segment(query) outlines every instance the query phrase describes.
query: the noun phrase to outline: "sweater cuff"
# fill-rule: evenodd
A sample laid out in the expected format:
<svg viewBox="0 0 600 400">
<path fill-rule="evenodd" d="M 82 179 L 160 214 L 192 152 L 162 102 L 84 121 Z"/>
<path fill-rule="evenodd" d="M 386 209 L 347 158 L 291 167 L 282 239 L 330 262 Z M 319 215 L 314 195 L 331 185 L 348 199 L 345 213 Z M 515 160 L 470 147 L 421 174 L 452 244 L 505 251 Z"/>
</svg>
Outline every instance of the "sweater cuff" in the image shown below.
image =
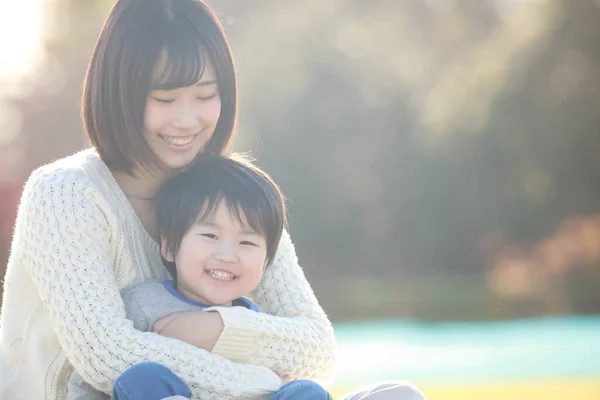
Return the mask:
<svg viewBox="0 0 600 400">
<path fill-rule="evenodd" d="M 256 346 L 254 346 L 259 334 L 255 326 L 254 318 L 256 313 L 241 307 L 211 307 L 204 310 L 219 313 L 224 323 L 224 328 L 221 334 L 211 352 L 235 362 L 248 363 Z"/>
</svg>

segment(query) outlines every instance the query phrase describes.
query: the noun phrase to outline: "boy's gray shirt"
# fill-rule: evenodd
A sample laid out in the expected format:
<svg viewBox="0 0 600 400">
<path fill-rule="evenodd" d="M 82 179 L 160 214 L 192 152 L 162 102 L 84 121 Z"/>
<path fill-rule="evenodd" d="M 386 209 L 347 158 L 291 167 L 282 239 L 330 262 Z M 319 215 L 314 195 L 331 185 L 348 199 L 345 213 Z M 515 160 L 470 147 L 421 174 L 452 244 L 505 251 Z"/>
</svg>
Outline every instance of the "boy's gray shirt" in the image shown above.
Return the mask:
<svg viewBox="0 0 600 400">
<path fill-rule="evenodd" d="M 157 280 L 149 280 L 125 289 L 122 293 L 127 318 L 132 321 L 135 329 L 145 332 L 151 332 L 156 321 L 172 313 L 190 311 L 198 311 L 202 306 L 171 291 L 169 285 Z M 109 396 L 95 389 L 84 381 L 75 370 L 71 375 L 68 384 L 68 400 L 108 400 Z M 241 304 L 251 309 L 258 310 L 254 304 L 244 299 L 246 303 Z"/>
<path fill-rule="evenodd" d="M 122 295 L 125 306 L 126 313 L 126 317 L 132 321 L 135 329 L 145 332 L 151 332 L 154 325 L 157 321 L 166 316 L 173 313 L 187 311 L 196 311 L 201 307 L 193 302 L 187 302 L 178 297 L 168 290 L 163 282 L 156 280 L 151 280 L 143 283 L 132 286 L 124 291 Z"/>
</svg>

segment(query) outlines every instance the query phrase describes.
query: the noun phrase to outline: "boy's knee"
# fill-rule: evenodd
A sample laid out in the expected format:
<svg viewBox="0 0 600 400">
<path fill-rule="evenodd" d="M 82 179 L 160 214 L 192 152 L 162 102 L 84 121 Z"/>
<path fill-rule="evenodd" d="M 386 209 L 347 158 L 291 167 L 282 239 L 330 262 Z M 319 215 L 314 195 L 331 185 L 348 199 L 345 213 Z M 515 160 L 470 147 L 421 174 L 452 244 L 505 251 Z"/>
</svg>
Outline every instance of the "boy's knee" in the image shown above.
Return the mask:
<svg viewBox="0 0 600 400">
<path fill-rule="evenodd" d="M 131 367 L 118 377 L 114 384 L 113 395 L 114 399 L 124 400 L 134 398 L 154 399 L 177 398 L 191 398 L 191 392 L 188 386 L 175 374 L 168 368 L 160 364 L 151 362 L 142 362 Z M 173 396 L 184 396 L 182 397 L 171 397 Z"/>
<path fill-rule="evenodd" d="M 126 370 L 123 374 L 118 377 L 117 381 L 121 380 L 128 380 L 132 379 L 137 381 L 140 380 L 146 380 L 149 378 L 154 378 L 162 376 L 167 376 L 173 374 L 168 368 L 160 364 L 152 362 L 142 362 L 132 366 Z"/>
<path fill-rule="evenodd" d="M 307 399 L 330 400 L 333 399 L 328 392 L 320 385 L 314 381 L 306 380 L 297 380 L 288 383 L 281 388 L 280 395 L 275 397 L 277 400 L 298 399 Z"/>
<path fill-rule="evenodd" d="M 303 389 L 312 391 L 316 393 L 317 392 L 327 393 L 327 391 L 319 384 L 313 381 L 309 380 L 298 380 L 294 382 L 297 386 Z"/>
</svg>

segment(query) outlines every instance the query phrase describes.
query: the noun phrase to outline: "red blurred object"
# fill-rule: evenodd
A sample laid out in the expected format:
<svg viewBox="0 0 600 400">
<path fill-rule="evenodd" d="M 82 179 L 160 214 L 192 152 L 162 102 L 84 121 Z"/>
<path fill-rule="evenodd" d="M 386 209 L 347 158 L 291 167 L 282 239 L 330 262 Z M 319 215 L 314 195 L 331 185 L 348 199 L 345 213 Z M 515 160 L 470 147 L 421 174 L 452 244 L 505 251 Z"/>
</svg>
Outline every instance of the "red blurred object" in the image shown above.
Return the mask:
<svg viewBox="0 0 600 400">
<path fill-rule="evenodd" d="M 18 205 L 23 187 L 24 182 L 4 182 L 0 184 L 0 277 L 4 278 L 5 269 L 8 258 L 9 252 Z M 2 291 L 2 287 L 0 284 L 0 295 Z"/>
</svg>

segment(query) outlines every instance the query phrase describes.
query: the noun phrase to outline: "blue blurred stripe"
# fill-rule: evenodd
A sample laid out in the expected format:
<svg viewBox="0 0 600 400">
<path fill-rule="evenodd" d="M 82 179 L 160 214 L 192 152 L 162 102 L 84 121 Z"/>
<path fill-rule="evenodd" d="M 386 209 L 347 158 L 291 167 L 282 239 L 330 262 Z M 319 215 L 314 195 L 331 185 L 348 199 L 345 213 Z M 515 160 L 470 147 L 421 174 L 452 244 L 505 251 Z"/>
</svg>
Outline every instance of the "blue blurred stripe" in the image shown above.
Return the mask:
<svg viewBox="0 0 600 400">
<path fill-rule="evenodd" d="M 463 383 L 520 381 L 536 379 L 600 377 L 600 317 L 568 317 L 481 323 L 441 323 L 435 324 L 407 321 L 386 321 L 339 324 L 335 326 L 339 347 L 339 359 L 335 385 L 352 386 L 382 379 L 403 379 L 421 383 Z"/>
</svg>

